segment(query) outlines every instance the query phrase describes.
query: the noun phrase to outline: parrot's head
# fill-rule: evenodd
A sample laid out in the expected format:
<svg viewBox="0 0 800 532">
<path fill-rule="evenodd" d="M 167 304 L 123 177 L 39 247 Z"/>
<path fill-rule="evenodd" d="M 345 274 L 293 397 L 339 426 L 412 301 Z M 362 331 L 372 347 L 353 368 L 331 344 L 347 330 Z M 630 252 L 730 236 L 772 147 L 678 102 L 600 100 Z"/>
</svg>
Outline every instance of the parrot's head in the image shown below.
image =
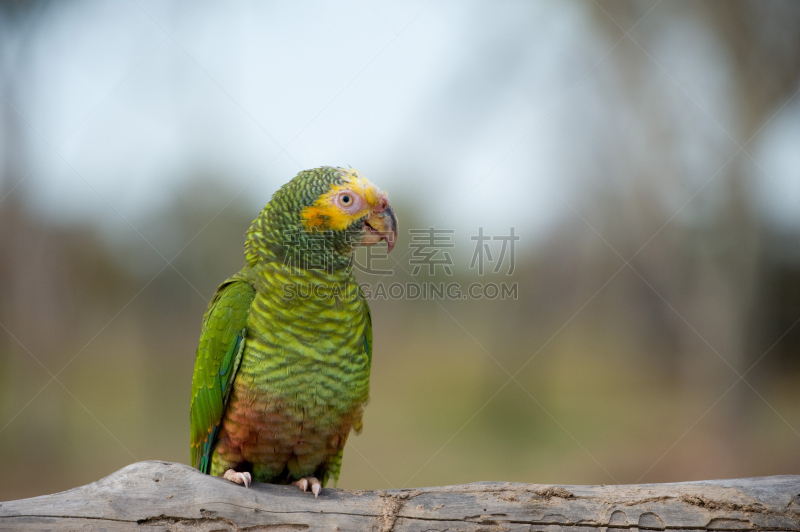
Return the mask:
<svg viewBox="0 0 800 532">
<path fill-rule="evenodd" d="M 396 243 L 398 235 L 398 224 L 396 216 L 388 201 L 387 193 L 370 182 L 358 170 L 335 167 L 321 167 L 301 172 L 278 190 L 251 227 L 246 246 L 247 260 L 252 264 L 266 254 L 273 260 L 283 260 L 288 256 L 304 259 L 321 266 L 321 262 L 333 261 L 334 266 L 348 266 L 356 247 L 373 245 L 385 240 L 390 253 Z"/>
</svg>

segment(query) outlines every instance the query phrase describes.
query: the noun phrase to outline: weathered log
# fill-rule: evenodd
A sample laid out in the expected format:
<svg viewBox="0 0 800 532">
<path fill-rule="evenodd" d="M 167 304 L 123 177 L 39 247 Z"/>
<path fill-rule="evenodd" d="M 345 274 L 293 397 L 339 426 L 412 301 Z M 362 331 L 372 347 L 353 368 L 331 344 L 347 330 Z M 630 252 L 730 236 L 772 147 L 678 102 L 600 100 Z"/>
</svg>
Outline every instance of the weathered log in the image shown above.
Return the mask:
<svg viewBox="0 0 800 532">
<path fill-rule="evenodd" d="M 330 531 L 475 531 L 616 532 L 643 530 L 800 530 L 800 476 L 780 476 L 667 484 L 588 486 L 558 486 L 495 482 L 428 488 L 370 491 L 324 489 L 318 500 L 294 487 L 255 483 L 249 489 L 203 474 L 185 465 L 165 462 L 138 462 L 94 483 L 57 494 L 0 503 L 0 530 L 228 530 L 277 531 L 313 530 Z"/>
</svg>

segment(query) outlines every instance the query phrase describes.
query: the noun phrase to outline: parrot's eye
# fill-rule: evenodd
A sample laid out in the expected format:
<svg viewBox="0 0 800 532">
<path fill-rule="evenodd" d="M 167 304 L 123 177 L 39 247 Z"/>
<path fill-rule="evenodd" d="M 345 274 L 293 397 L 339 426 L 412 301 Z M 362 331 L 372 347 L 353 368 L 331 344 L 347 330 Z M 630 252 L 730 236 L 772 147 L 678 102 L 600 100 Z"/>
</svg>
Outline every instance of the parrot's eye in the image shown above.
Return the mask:
<svg viewBox="0 0 800 532">
<path fill-rule="evenodd" d="M 351 191 L 343 191 L 336 196 L 335 202 L 338 207 L 348 213 L 353 213 L 358 211 L 364 207 L 364 201 L 358 194 Z"/>
</svg>

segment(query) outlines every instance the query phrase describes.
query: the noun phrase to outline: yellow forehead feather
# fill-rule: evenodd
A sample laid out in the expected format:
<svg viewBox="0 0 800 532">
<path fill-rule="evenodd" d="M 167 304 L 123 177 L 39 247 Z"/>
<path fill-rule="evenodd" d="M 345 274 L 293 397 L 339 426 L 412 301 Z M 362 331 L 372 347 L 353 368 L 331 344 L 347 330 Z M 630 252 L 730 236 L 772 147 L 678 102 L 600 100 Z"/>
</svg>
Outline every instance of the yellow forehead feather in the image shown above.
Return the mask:
<svg viewBox="0 0 800 532">
<path fill-rule="evenodd" d="M 305 208 L 301 211 L 302 222 L 306 229 L 327 230 L 343 230 L 350 226 L 353 222 L 367 215 L 380 200 L 382 195 L 381 191 L 356 170 L 352 169 L 339 169 L 343 184 L 333 186 L 329 191 L 318 198 L 313 205 Z M 347 213 L 334 204 L 334 198 L 341 192 L 347 190 L 351 191 L 359 195 L 365 200 L 366 204 L 362 210 L 354 213 Z"/>
</svg>

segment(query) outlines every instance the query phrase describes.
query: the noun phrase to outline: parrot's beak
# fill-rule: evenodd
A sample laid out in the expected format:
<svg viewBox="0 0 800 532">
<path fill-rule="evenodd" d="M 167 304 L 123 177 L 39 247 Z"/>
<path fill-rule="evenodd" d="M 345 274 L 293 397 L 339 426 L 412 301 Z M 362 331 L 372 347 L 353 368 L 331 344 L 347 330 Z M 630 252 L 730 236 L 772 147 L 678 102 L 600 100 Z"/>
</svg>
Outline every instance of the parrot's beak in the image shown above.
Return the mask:
<svg viewBox="0 0 800 532">
<path fill-rule="evenodd" d="M 362 246 L 370 246 L 376 244 L 382 240 L 386 241 L 389 253 L 391 252 L 396 243 L 398 235 L 398 224 L 396 216 L 388 203 L 384 199 L 373 211 L 365 221 L 364 226 L 364 236 L 361 243 Z"/>
</svg>

